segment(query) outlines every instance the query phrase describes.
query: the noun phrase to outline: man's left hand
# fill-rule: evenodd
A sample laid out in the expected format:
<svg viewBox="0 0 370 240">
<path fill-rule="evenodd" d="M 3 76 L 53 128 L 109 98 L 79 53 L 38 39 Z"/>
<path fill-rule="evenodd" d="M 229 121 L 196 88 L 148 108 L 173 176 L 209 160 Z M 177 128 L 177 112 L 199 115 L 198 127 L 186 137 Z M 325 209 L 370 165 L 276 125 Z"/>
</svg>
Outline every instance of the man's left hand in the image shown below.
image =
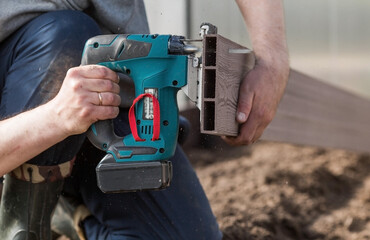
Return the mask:
<svg viewBox="0 0 370 240">
<path fill-rule="evenodd" d="M 236 137 L 225 137 L 224 140 L 231 145 L 248 145 L 258 140 L 267 126 L 272 120 L 275 114 L 281 98 L 282 98 L 289 74 L 289 67 L 288 62 L 285 56 L 282 56 L 279 60 L 279 56 L 275 62 L 265 61 L 261 59 L 257 58 L 255 67 L 248 74 L 243 80 L 240 87 L 239 98 L 236 119 L 240 124 L 239 135 Z M 280 59 L 281 62 L 277 64 Z"/>
</svg>

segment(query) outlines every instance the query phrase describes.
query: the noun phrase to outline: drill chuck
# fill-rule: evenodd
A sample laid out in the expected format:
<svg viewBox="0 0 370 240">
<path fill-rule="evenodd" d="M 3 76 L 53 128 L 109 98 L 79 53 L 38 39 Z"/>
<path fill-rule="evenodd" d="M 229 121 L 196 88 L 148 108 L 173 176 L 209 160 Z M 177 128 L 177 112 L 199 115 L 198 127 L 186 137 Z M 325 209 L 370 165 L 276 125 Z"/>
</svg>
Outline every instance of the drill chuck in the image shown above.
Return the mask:
<svg viewBox="0 0 370 240">
<path fill-rule="evenodd" d="M 185 44 L 184 42 L 185 38 L 182 36 L 177 36 L 173 35 L 169 40 L 168 49 L 169 54 L 176 55 L 187 55 L 195 53 L 199 51 L 199 50 L 197 47 L 190 45 Z"/>
</svg>

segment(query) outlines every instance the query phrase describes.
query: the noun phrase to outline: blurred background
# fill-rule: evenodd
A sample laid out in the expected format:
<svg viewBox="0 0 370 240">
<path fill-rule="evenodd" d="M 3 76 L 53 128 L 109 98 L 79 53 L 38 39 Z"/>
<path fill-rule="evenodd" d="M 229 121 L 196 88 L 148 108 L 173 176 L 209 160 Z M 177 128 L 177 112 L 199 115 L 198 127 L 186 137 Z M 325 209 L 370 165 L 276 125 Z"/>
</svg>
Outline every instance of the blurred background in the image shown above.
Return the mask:
<svg viewBox="0 0 370 240">
<path fill-rule="evenodd" d="M 370 97 L 370 60 L 369 56 L 370 48 L 370 1 L 329 0 L 325 1 L 319 0 L 284 0 L 286 23 L 286 30 L 292 68 L 331 84 L 368 98 Z M 229 0 L 158 0 L 154 1 L 145 0 L 151 33 L 163 33 L 184 35 L 193 38 L 198 36 L 199 27 L 202 22 L 209 22 L 217 26 L 220 34 L 247 47 L 251 47 L 246 27 L 235 1 Z"/>
</svg>

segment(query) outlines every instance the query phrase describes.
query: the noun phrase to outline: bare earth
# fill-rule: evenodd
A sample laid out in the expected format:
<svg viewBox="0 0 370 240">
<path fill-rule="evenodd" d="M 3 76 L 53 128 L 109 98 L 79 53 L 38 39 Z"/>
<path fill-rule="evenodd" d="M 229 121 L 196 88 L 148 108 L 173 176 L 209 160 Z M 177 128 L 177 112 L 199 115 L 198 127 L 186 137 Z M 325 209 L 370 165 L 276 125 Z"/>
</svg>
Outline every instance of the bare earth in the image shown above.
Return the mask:
<svg viewBox="0 0 370 240">
<path fill-rule="evenodd" d="M 260 142 L 251 147 L 219 149 L 189 149 L 187 153 L 193 164 L 204 187 L 214 212 L 224 233 L 224 239 L 271 239 L 286 240 L 313 239 L 336 240 L 370 240 L 370 157 L 342 150 L 332 150 L 310 147 L 293 146 L 288 144 L 265 142 Z"/>
</svg>

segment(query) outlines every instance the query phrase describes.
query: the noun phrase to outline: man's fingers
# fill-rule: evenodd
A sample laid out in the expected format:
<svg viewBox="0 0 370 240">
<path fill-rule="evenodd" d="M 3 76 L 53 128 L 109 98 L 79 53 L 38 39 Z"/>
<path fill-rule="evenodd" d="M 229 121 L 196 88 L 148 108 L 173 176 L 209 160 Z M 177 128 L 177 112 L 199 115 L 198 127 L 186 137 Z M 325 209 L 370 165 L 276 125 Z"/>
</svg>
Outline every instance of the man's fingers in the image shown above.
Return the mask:
<svg viewBox="0 0 370 240">
<path fill-rule="evenodd" d="M 119 94 L 120 92 L 120 88 L 118 84 L 117 83 L 110 80 L 102 79 L 86 79 L 83 84 L 83 88 L 89 91 L 94 92 L 109 92 Z"/>
<path fill-rule="evenodd" d="M 67 73 L 67 75 L 74 77 L 78 77 L 77 76 L 86 78 L 103 79 L 110 80 L 116 83 L 120 82 L 119 81 L 119 78 L 117 74 L 117 73 L 106 67 L 98 65 L 85 65 L 87 66 L 82 66 L 74 68 L 69 69 Z"/>
<path fill-rule="evenodd" d="M 239 134 L 236 138 L 229 138 L 225 139 L 226 142 L 233 145 L 248 145 L 258 140 L 261 136 L 264 130 L 271 121 L 273 114 L 267 109 L 265 104 L 257 99 L 253 99 L 253 107 L 249 114 L 249 116 L 246 122 L 240 125 Z"/>
<path fill-rule="evenodd" d="M 101 120 L 113 119 L 117 117 L 119 113 L 119 109 L 118 107 L 106 106 L 96 106 L 94 109 L 94 119 L 96 119 L 96 121 Z"/>
<path fill-rule="evenodd" d="M 240 131 L 238 136 L 236 137 L 228 137 L 224 139 L 228 144 L 235 145 L 248 145 L 254 142 L 255 140 L 255 134 L 259 125 L 258 118 L 257 120 L 253 113 L 252 111 L 247 121 L 244 124 L 240 125 Z"/>
<path fill-rule="evenodd" d="M 258 119 L 256 119 L 253 115 L 253 113 L 251 113 L 249 118 L 248 118 L 247 122 L 242 125 L 241 124 L 240 133 L 238 137 L 238 144 L 244 144 L 248 145 L 252 143 L 253 143 L 254 137 L 257 129 L 259 125 Z"/>
<path fill-rule="evenodd" d="M 268 119 L 266 120 L 265 118 L 265 121 L 261 121 L 260 124 L 256 129 L 254 136 L 252 140 L 253 143 L 257 141 L 262 135 L 264 131 L 271 121 Z"/>
<path fill-rule="evenodd" d="M 246 90 L 243 94 L 242 91 L 239 96 L 237 111 L 236 116 L 236 120 L 240 123 L 244 123 L 248 120 L 250 113 L 252 109 L 254 97 L 254 93 L 247 93 Z"/>
<path fill-rule="evenodd" d="M 90 97 L 91 95 L 91 100 L 89 101 L 95 105 L 102 106 L 113 106 L 115 107 L 120 105 L 121 101 L 121 99 L 119 95 L 113 93 L 107 92 L 91 92 Z"/>
</svg>

